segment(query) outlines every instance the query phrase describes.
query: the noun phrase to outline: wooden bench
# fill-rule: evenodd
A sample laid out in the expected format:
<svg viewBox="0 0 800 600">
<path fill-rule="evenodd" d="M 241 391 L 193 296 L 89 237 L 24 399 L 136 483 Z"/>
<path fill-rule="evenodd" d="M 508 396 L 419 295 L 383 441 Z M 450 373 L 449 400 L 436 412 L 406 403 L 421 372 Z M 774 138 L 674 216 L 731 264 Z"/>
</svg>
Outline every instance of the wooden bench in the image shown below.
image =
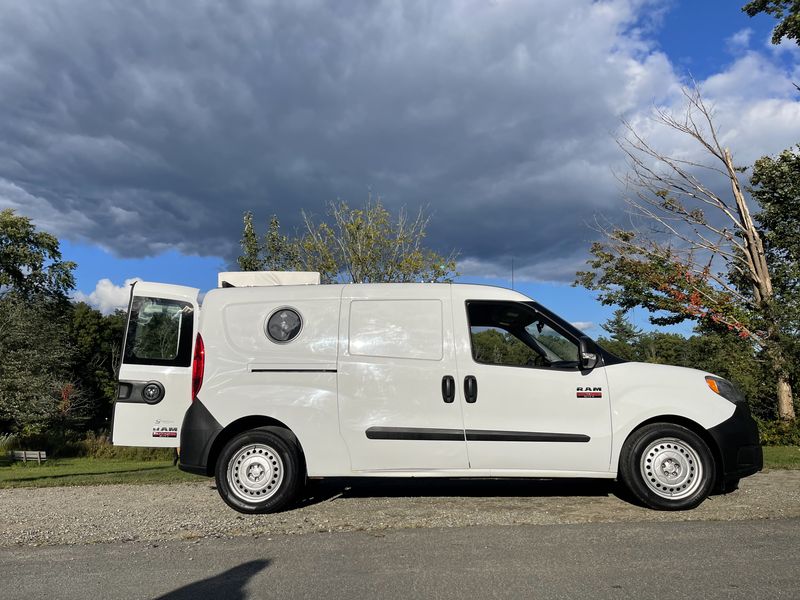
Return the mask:
<svg viewBox="0 0 800 600">
<path fill-rule="evenodd" d="M 13 451 L 13 456 L 12 457 L 14 461 L 21 461 L 25 463 L 35 461 L 39 464 L 47 460 L 46 451 L 25 451 Z"/>
</svg>

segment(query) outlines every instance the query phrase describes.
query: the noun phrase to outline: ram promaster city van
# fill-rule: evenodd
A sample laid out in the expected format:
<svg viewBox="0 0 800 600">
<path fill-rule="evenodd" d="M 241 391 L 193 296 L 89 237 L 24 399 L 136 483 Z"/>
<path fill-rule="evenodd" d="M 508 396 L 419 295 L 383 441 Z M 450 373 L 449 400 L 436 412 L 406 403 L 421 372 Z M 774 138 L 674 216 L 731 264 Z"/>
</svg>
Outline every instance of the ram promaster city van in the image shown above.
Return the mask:
<svg viewBox="0 0 800 600">
<path fill-rule="evenodd" d="M 734 490 L 739 479 L 763 468 L 757 429 L 741 393 L 729 381 L 698 370 L 624 361 L 604 350 L 572 325 L 519 292 L 488 286 L 453 284 L 371 284 L 319 285 L 318 273 L 220 273 L 220 286 L 199 299 L 198 289 L 146 282 L 133 284 L 113 424 L 114 445 L 179 448 L 181 470 L 214 477 L 222 499 L 238 512 L 275 512 L 290 503 L 308 477 L 619 478 L 640 501 L 655 509 L 690 509 L 713 492 Z"/>
</svg>

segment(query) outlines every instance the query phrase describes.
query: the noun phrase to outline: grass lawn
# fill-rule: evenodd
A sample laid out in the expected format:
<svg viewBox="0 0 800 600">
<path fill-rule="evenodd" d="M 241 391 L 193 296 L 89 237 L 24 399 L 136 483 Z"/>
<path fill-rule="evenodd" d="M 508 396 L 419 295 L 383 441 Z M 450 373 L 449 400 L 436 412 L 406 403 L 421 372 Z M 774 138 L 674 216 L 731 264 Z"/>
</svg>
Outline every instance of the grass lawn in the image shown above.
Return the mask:
<svg viewBox="0 0 800 600">
<path fill-rule="evenodd" d="M 764 467 L 775 469 L 800 469 L 800 446 L 767 446 L 763 448 L 764 454 Z"/>
<path fill-rule="evenodd" d="M 48 460 L 44 465 L 16 463 L 0 467 L 0 488 L 67 486 L 122 483 L 135 484 L 164 483 L 206 480 L 206 478 L 182 472 L 169 461 L 140 461 L 120 459 L 71 458 L 65 459 Z M 773 446 L 764 448 L 764 467 L 771 469 L 800 469 L 800 446 Z"/>
<path fill-rule="evenodd" d="M 0 488 L 66 486 L 127 483 L 136 484 L 164 483 L 190 481 L 201 481 L 205 478 L 180 471 L 171 461 L 140 461 L 116 459 L 70 458 L 49 460 L 41 466 L 35 463 L 24 464 L 17 462 L 9 466 L 0 467 Z"/>
</svg>

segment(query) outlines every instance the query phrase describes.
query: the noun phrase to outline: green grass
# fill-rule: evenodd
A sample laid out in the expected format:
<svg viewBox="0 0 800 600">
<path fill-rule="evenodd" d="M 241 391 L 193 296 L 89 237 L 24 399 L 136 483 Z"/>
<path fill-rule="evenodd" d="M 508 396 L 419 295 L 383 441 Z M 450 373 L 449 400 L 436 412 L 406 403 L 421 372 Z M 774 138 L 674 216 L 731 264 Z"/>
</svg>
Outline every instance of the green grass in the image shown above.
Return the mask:
<svg viewBox="0 0 800 600">
<path fill-rule="evenodd" d="M 204 480 L 205 478 L 180 471 L 171 461 L 138 461 L 114 459 L 71 458 L 65 459 L 48 460 L 44 465 L 15 463 L 9 466 L 0 467 L 0 488 L 71 486 L 109 484 L 143 484 L 166 483 Z"/>
<path fill-rule="evenodd" d="M 800 469 L 800 446 L 766 446 L 763 448 L 764 456 L 764 464 L 765 468 L 778 469 Z"/>
<path fill-rule="evenodd" d="M 17 463 L 0 467 L 0 488 L 71 486 L 126 483 L 131 484 L 144 484 L 201 481 L 205 478 L 180 471 L 169 461 L 150 461 L 114 459 L 72 458 L 51 460 L 42 465 Z M 764 446 L 764 467 L 771 469 L 800 469 L 800 446 Z"/>
</svg>

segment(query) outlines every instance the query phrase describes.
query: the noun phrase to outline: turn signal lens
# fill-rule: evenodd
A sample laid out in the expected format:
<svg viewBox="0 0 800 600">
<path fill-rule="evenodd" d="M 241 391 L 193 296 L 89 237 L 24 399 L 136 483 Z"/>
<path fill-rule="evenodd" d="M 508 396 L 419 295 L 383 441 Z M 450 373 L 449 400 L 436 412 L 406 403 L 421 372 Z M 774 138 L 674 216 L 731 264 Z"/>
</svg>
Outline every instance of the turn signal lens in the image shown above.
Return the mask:
<svg viewBox="0 0 800 600">
<path fill-rule="evenodd" d="M 714 392 L 720 395 L 721 395 L 717 381 L 717 380 L 711 377 L 705 377 L 705 380 L 709 388 Z"/>
</svg>

